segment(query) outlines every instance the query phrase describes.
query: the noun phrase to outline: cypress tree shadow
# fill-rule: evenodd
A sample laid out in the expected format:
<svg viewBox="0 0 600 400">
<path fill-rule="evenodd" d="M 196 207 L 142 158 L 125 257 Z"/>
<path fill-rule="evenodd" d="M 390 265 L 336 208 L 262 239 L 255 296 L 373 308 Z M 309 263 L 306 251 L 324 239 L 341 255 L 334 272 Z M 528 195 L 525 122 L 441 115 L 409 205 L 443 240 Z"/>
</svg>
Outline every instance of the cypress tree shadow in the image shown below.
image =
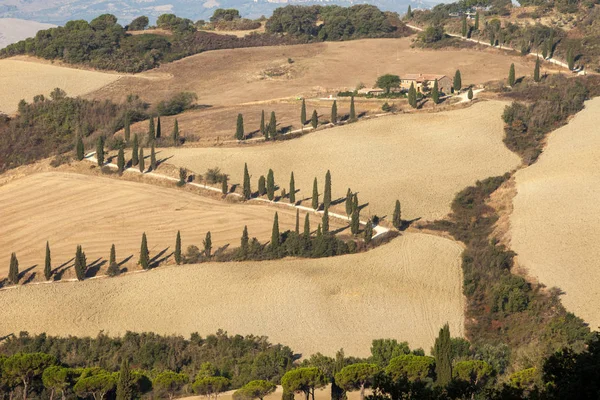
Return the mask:
<svg viewBox="0 0 600 400">
<path fill-rule="evenodd" d="M 170 254 L 161 259 L 161 257 L 169 250 L 169 246 L 161 251 L 149 260 L 149 268 L 153 268 L 157 267 L 161 263 L 167 260 L 173 253 Z"/>
<path fill-rule="evenodd" d="M 228 193 L 235 193 L 236 190 L 239 185 L 240 184 L 234 184 L 229 188 Z"/>
<path fill-rule="evenodd" d="M 73 262 L 74 262 L 74 258 L 71 258 L 71 259 L 59 266 L 52 270 L 52 275 L 53 275 L 57 274 L 60 270 L 68 265 Z"/>
<path fill-rule="evenodd" d="M 401 231 L 405 231 L 407 229 L 413 224 L 418 221 L 422 219 L 422 217 L 420 217 L 410 220 L 401 220 L 401 225 L 399 230 Z"/>
<path fill-rule="evenodd" d="M 124 259 L 119 263 L 117 264 L 119 267 L 123 267 L 122 266 L 133 258 L 133 255 L 131 255 L 129 256 Z"/>
<path fill-rule="evenodd" d="M 86 278 L 95 277 L 98 273 L 101 267 L 107 263 L 107 261 L 102 259 L 103 258 L 98 258 L 98 259 L 89 264 L 89 265 L 86 270 L 85 276 Z"/>
<path fill-rule="evenodd" d="M 37 267 L 37 264 L 36 264 L 22 271 L 18 274 L 18 278 L 19 280 L 23 279 L 23 278 L 26 274 L 32 270 Z"/>
<path fill-rule="evenodd" d="M 346 197 L 341 197 L 335 200 L 331 201 L 331 205 L 334 206 L 345 202 L 346 201 Z"/>
<path fill-rule="evenodd" d="M 28 278 L 22 283 L 23 285 L 27 284 L 31 282 L 35 279 L 37 273 L 36 272 L 32 272 L 34 273 L 30 274 Z"/>
<path fill-rule="evenodd" d="M 350 229 L 350 225 L 346 225 L 346 226 L 339 228 L 330 232 L 335 235 L 336 235 L 340 233 Z"/>
<path fill-rule="evenodd" d="M 73 264 L 65 267 L 59 271 L 54 274 L 54 281 L 56 281 L 61 280 L 65 272 L 71 268 L 75 267 L 74 266 L 74 264 Z M 72 262 L 74 260 L 73 258 Z"/>
</svg>

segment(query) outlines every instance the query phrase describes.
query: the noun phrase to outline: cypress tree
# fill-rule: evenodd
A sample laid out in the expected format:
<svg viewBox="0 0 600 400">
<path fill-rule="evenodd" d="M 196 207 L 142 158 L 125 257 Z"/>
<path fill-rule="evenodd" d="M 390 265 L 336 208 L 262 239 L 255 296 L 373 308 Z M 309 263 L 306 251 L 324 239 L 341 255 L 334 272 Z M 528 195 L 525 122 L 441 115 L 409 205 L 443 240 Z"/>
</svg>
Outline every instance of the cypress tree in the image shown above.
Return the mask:
<svg viewBox="0 0 600 400">
<path fill-rule="evenodd" d="M 243 115 L 240 113 L 237 118 L 236 134 L 235 137 L 238 140 L 243 140 L 244 138 L 244 128 Z"/>
<path fill-rule="evenodd" d="M 350 110 L 349 121 L 351 122 L 355 122 L 357 118 L 356 117 L 355 107 L 354 96 L 352 96 L 351 99 Z"/>
<path fill-rule="evenodd" d="M 159 115 L 157 119 L 156 134 L 156 138 L 159 139 L 161 138 L 161 120 Z"/>
<path fill-rule="evenodd" d="M 329 214 L 327 206 L 324 210 L 323 216 L 322 219 L 322 232 L 325 234 L 329 232 Z"/>
<path fill-rule="evenodd" d="M 227 175 L 224 175 L 222 181 L 222 193 L 225 197 L 227 195 L 229 190 L 228 189 L 228 179 Z"/>
<path fill-rule="evenodd" d="M 269 132 L 269 137 L 272 139 L 274 139 L 277 134 L 277 124 L 275 112 L 273 111 L 271 114 L 269 126 L 268 128 Z"/>
<path fill-rule="evenodd" d="M 549 48 L 549 41 L 547 40 L 543 43 L 542 48 L 542 56 L 545 61 L 548 57 L 549 51 L 548 46 Z"/>
<path fill-rule="evenodd" d="M 402 225 L 401 214 L 401 205 L 399 200 L 396 200 L 395 206 L 393 214 L 392 224 L 396 229 L 400 229 Z"/>
<path fill-rule="evenodd" d="M 307 120 L 306 107 L 305 99 L 302 100 L 301 113 L 301 125 L 303 131 L 304 125 L 305 125 Z"/>
<path fill-rule="evenodd" d="M 369 219 L 366 224 L 366 226 L 364 232 L 364 240 L 367 245 L 370 244 L 371 241 L 373 236 L 373 225 L 371 219 Z"/>
<path fill-rule="evenodd" d="M 51 253 L 49 245 L 49 243 L 47 240 L 45 258 L 44 276 L 47 281 L 51 279 L 52 275 L 51 258 Z"/>
<path fill-rule="evenodd" d="M 272 170 L 273 169 L 269 169 L 267 177 L 267 196 L 270 201 L 273 201 L 275 189 L 274 174 Z"/>
<path fill-rule="evenodd" d="M 295 185 L 295 181 L 294 174 L 292 171 L 290 178 L 289 195 L 289 199 L 291 204 L 295 204 L 296 203 L 296 199 L 295 192 L 296 192 Z"/>
<path fill-rule="evenodd" d="M 434 346 L 435 368 L 437 379 L 437 384 L 444 387 L 452 380 L 452 366 L 451 351 L 452 353 L 451 345 L 450 332 L 448 324 L 445 324 L 440 330 L 438 338 L 436 338 Z"/>
<path fill-rule="evenodd" d="M 438 104 L 439 102 L 439 90 L 437 78 L 434 82 L 433 89 L 432 87 L 431 97 L 434 104 Z"/>
<path fill-rule="evenodd" d="M 262 110 L 261 117 L 260 126 L 260 130 L 261 134 L 267 137 L 267 132 L 265 128 L 265 112 L 266 111 Z"/>
<path fill-rule="evenodd" d="M 572 48 L 569 48 L 567 52 L 567 60 L 568 68 L 569 70 L 573 70 L 575 66 L 575 59 L 574 55 L 573 50 Z"/>
<path fill-rule="evenodd" d="M 351 221 L 351 232 L 353 235 L 357 235 L 359 233 L 360 225 L 359 215 L 359 211 L 360 210 L 356 209 L 352 212 Z"/>
<path fill-rule="evenodd" d="M 120 269 L 116 261 L 116 253 L 115 246 L 116 245 L 112 244 L 110 252 L 110 255 L 109 266 L 107 270 L 107 275 L 111 277 L 112 277 L 116 276 L 120 274 Z"/>
<path fill-rule="evenodd" d="M 185 185 L 187 181 L 187 170 L 184 168 L 180 168 L 179 171 L 179 180 L 177 184 L 177 186 L 181 186 L 180 187 Z"/>
<path fill-rule="evenodd" d="M 331 110 L 331 123 L 335 125 L 338 121 L 337 112 L 337 102 L 338 101 L 334 100 Z"/>
<path fill-rule="evenodd" d="M 295 233 L 299 235 L 300 228 L 299 221 L 299 210 L 297 207 L 296 214 L 296 220 L 295 229 Z"/>
<path fill-rule="evenodd" d="M 471 100 L 473 99 L 473 91 L 471 87 L 470 86 L 467 94 L 468 99 Z"/>
<path fill-rule="evenodd" d="M 453 87 L 455 91 L 460 91 L 462 88 L 462 79 L 461 75 L 460 70 L 456 70 L 453 82 Z"/>
<path fill-rule="evenodd" d="M 84 159 L 85 155 L 85 150 L 82 138 L 81 139 L 81 135 L 78 135 L 77 137 L 76 148 L 76 156 L 78 161 L 82 161 Z"/>
<path fill-rule="evenodd" d="M 19 281 L 19 265 L 16 253 L 13 252 L 11 255 L 9 271 L 8 278 L 9 282 L 16 285 Z"/>
<path fill-rule="evenodd" d="M 318 224 L 316 235 L 316 239 L 318 240 L 321 239 L 323 234 L 322 233 L 322 229 L 321 224 Z"/>
<path fill-rule="evenodd" d="M 144 173 L 145 169 L 145 161 L 143 147 L 140 147 L 139 152 L 139 169 L 141 173 Z"/>
<path fill-rule="evenodd" d="M 151 163 L 150 167 L 152 171 L 155 171 L 157 168 L 157 163 L 156 156 L 155 145 L 156 144 L 152 143 L 151 152 Z"/>
<path fill-rule="evenodd" d="M 416 90 L 414 86 L 414 83 L 411 83 L 408 94 L 408 100 L 409 104 L 412 108 L 416 108 L 417 106 L 417 99 Z"/>
<path fill-rule="evenodd" d="M 314 128 L 312 129 L 316 129 L 318 125 L 318 115 L 316 110 L 314 110 L 311 119 L 311 126 Z"/>
<path fill-rule="evenodd" d="M 115 264 L 116 264 L 116 249 L 114 244 L 112 244 L 110 252 L 109 261 L 109 266 Z"/>
<path fill-rule="evenodd" d="M 152 143 L 156 138 L 155 126 L 153 117 L 151 117 L 149 121 L 148 140 L 148 145 Z"/>
<path fill-rule="evenodd" d="M 352 192 L 350 188 L 348 188 L 346 198 L 345 205 L 346 213 L 349 219 L 352 213 L 353 207 L 353 196 Z"/>
<path fill-rule="evenodd" d="M 82 250 L 82 246 L 78 245 L 76 250 L 74 270 L 76 275 L 76 278 L 80 281 L 84 281 L 87 268 L 86 256 Z"/>
<path fill-rule="evenodd" d="M 244 168 L 243 189 L 243 193 L 244 199 L 248 200 L 250 199 L 252 194 L 250 184 L 250 177 L 247 166 L 246 162 Z"/>
<path fill-rule="evenodd" d="M 138 135 L 134 133 L 134 137 L 132 145 L 132 166 L 134 166 L 138 165 L 139 162 L 138 157 L 138 150 L 139 152 L 138 145 Z"/>
<path fill-rule="evenodd" d="M 241 250 L 242 258 L 246 258 L 248 254 L 249 238 L 247 226 L 245 226 L 243 232 L 241 239 L 240 250 Z"/>
<path fill-rule="evenodd" d="M 319 208 L 319 198 L 317 182 L 317 178 L 315 178 L 314 181 L 313 185 L 312 204 L 312 208 L 316 210 Z"/>
<path fill-rule="evenodd" d="M 204 247 L 204 251 L 206 258 L 210 259 L 211 258 L 212 242 L 211 237 L 211 233 L 212 232 L 208 231 L 205 238 L 203 242 Z"/>
<path fill-rule="evenodd" d="M 479 30 L 479 14 L 480 13 L 476 12 L 474 26 L 474 30 Z"/>
<path fill-rule="evenodd" d="M 182 263 L 182 259 L 181 246 L 182 248 L 181 239 L 181 235 L 179 229 L 176 236 L 176 241 L 174 254 L 174 258 L 177 265 L 179 265 Z"/>
<path fill-rule="evenodd" d="M 324 207 L 327 209 L 331 205 L 332 195 L 331 190 L 332 192 L 331 183 L 331 174 L 329 170 L 328 170 L 325 177 L 324 197 L 323 198 Z"/>
<path fill-rule="evenodd" d="M 150 268 L 149 250 L 148 251 L 147 238 L 145 232 L 144 232 L 142 236 L 141 246 L 140 251 L 140 255 L 138 263 L 144 270 L 146 270 Z"/>
<path fill-rule="evenodd" d="M 174 146 L 178 146 L 179 144 L 179 132 L 178 121 L 176 118 L 175 120 L 172 134 L 172 138 Z"/>
<path fill-rule="evenodd" d="M 492 31 L 491 30 L 489 34 L 490 44 L 491 46 L 495 46 L 496 42 L 495 33 Z"/>
<path fill-rule="evenodd" d="M 266 181 L 265 177 L 261 175 L 259 178 L 258 183 L 258 190 L 259 196 L 263 196 L 267 193 L 266 186 Z"/>
<path fill-rule="evenodd" d="M 466 15 L 463 15 L 462 20 L 462 27 L 461 32 L 463 37 L 466 37 L 467 35 L 467 24 Z"/>
<path fill-rule="evenodd" d="M 515 85 L 515 68 L 514 63 L 512 63 L 509 70 L 508 81 L 508 85 L 512 87 L 513 86 Z"/>
<path fill-rule="evenodd" d="M 97 142 L 96 155 L 98 166 L 101 167 L 104 165 L 104 140 L 102 136 L 98 138 Z"/>
<path fill-rule="evenodd" d="M 304 227 L 303 237 L 307 240 L 310 238 L 311 229 L 310 228 L 310 221 L 308 212 L 305 216 Z"/>
<path fill-rule="evenodd" d="M 131 124 L 130 118 L 131 120 L 129 113 L 127 112 L 125 116 L 124 125 L 124 138 L 127 144 L 130 140 L 130 122 Z"/>
<path fill-rule="evenodd" d="M 354 211 L 359 209 L 359 203 L 357 194 L 356 192 L 353 196 L 352 212 L 353 211 L 354 213 Z"/>
<path fill-rule="evenodd" d="M 406 18 L 408 19 L 412 19 L 413 15 L 412 12 L 411 5 L 408 5 L 407 13 L 406 14 Z"/>
<path fill-rule="evenodd" d="M 128 359 L 123 359 L 119 372 L 119 379 L 117 383 L 116 400 L 132 400 L 136 397 L 135 384 L 135 379 L 132 375 L 130 369 Z"/>
<path fill-rule="evenodd" d="M 279 230 L 278 215 L 277 211 L 275 214 L 272 231 L 271 244 L 271 248 L 272 250 L 276 250 L 279 246 L 280 235 Z"/>
<path fill-rule="evenodd" d="M 555 49 L 554 36 L 554 31 L 553 29 L 550 33 L 550 36 L 548 40 L 548 56 L 549 58 L 553 58 L 553 54 Z"/>
<path fill-rule="evenodd" d="M 121 175 L 124 171 L 125 167 L 125 162 L 124 151 L 121 147 L 118 152 L 117 164 L 118 166 L 118 171 Z"/>
</svg>

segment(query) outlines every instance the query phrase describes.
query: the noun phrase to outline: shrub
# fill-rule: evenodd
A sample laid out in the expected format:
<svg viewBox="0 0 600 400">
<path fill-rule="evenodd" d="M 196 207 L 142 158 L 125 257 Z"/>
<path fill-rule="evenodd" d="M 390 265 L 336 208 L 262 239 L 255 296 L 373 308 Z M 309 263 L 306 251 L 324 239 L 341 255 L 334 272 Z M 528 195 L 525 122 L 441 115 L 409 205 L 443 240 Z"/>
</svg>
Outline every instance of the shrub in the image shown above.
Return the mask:
<svg viewBox="0 0 600 400">
<path fill-rule="evenodd" d="M 170 99 L 165 101 L 161 101 L 157 106 L 157 111 L 159 115 L 164 116 L 169 116 L 179 114 L 186 110 L 191 109 L 195 100 L 197 100 L 197 96 L 195 93 L 187 92 L 182 92 L 177 94 Z"/>
</svg>

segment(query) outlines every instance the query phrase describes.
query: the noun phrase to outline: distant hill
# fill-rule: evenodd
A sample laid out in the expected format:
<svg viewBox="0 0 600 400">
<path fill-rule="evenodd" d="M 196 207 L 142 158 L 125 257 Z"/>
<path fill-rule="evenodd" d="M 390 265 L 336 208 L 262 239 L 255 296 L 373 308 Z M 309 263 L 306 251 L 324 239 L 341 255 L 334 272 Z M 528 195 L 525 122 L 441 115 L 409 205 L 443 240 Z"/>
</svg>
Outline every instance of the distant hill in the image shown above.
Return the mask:
<svg viewBox="0 0 600 400">
<path fill-rule="evenodd" d="M 257 18 L 262 15 L 269 16 L 275 8 L 291 4 L 309 5 L 316 4 L 325 5 L 332 4 L 350 6 L 356 4 L 373 4 L 385 11 L 405 12 L 409 4 L 414 8 L 427 8 L 436 2 L 428 0 L 156 0 L 151 2 L 136 0 L 121 0 L 117 2 L 110 0 L 3 0 L 0 4 L 0 18 L 20 18 L 62 25 L 70 20 L 77 19 L 90 20 L 104 13 L 109 13 L 118 17 L 120 23 L 126 24 L 134 18 L 141 15 L 147 15 L 153 23 L 159 15 L 166 13 L 173 13 L 179 16 L 195 20 L 209 18 L 216 8 L 237 8 L 244 17 Z"/>
<path fill-rule="evenodd" d="M 55 25 L 26 20 L 11 18 L 0 18 L 0 49 L 5 47 L 8 45 L 33 36 L 40 30 L 47 29 L 55 26 Z"/>
</svg>

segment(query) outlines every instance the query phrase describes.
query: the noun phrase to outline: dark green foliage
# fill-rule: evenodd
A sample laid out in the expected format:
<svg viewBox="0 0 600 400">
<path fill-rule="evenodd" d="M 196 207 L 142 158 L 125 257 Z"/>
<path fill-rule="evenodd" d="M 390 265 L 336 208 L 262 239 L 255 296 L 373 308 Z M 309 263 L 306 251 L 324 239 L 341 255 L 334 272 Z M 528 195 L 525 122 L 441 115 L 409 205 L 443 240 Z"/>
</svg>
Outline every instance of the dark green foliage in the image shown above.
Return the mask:
<svg viewBox="0 0 600 400">
<path fill-rule="evenodd" d="M 463 15 L 462 20 L 462 24 L 461 31 L 462 37 L 467 37 L 468 29 L 467 24 L 466 15 Z"/>
<path fill-rule="evenodd" d="M 534 69 L 533 78 L 535 82 L 540 82 L 541 78 L 540 71 L 540 61 L 538 57 L 536 60 L 536 63 Z"/>
<path fill-rule="evenodd" d="M 439 91 L 437 78 L 434 82 L 434 84 L 431 93 L 431 97 L 434 104 L 438 104 L 439 102 Z"/>
<path fill-rule="evenodd" d="M 82 249 L 83 248 L 78 244 L 74 261 L 74 269 L 76 277 L 79 281 L 83 281 L 85 278 L 87 270 L 87 261 L 86 256 Z"/>
<path fill-rule="evenodd" d="M 299 210 L 297 207 L 296 212 L 295 230 L 295 232 L 298 236 L 300 232 L 300 221 L 299 214 Z"/>
<path fill-rule="evenodd" d="M 260 127 L 259 129 L 261 133 L 262 134 L 266 137 L 268 134 L 265 125 L 265 112 L 266 111 L 262 110 L 260 123 Z"/>
<path fill-rule="evenodd" d="M 242 140 L 245 138 L 244 133 L 244 123 L 242 114 L 238 114 L 237 121 L 235 138 L 238 140 Z"/>
<path fill-rule="evenodd" d="M 148 270 L 150 267 L 150 262 L 149 253 L 146 234 L 145 235 L 145 231 L 142 236 L 140 251 L 140 257 L 139 255 L 138 265 L 140 265 L 144 270 Z"/>
<path fill-rule="evenodd" d="M 148 17 L 144 16 L 141 16 L 136 18 L 127 26 L 127 30 L 130 31 L 139 31 L 144 30 L 148 27 L 149 21 Z"/>
<path fill-rule="evenodd" d="M 462 88 L 462 79 L 460 70 L 455 71 L 455 75 L 453 81 L 453 89 L 456 91 L 460 91 Z"/>
<path fill-rule="evenodd" d="M 179 180 L 177 184 L 178 187 L 184 186 L 187 182 L 187 170 L 184 168 L 180 168 L 179 171 Z"/>
<path fill-rule="evenodd" d="M 290 177 L 289 194 L 289 199 L 291 204 L 295 204 L 296 202 L 296 197 L 295 192 L 296 194 L 295 184 L 294 173 L 292 172 Z"/>
<path fill-rule="evenodd" d="M 433 357 L 429 357 L 412 354 L 405 354 L 393 358 L 385 369 L 386 374 L 396 381 L 405 379 L 414 382 L 425 382 L 430 381 L 434 375 L 435 361 Z"/>
<path fill-rule="evenodd" d="M 157 168 L 157 161 L 156 156 L 155 143 L 152 143 L 151 150 L 151 154 L 150 167 L 151 171 L 155 171 Z"/>
<path fill-rule="evenodd" d="M 179 130 L 178 121 L 179 120 L 175 119 L 172 134 L 173 145 L 177 147 L 180 143 Z"/>
<path fill-rule="evenodd" d="M 125 358 L 122 362 L 119 371 L 119 377 L 117 385 L 116 396 L 116 400 L 133 400 L 137 397 L 135 379 L 131 372 L 129 365 L 129 361 Z"/>
<path fill-rule="evenodd" d="M 353 194 L 350 188 L 348 188 L 346 197 L 345 206 L 346 213 L 349 218 L 352 213 L 353 207 Z"/>
<path fill-rule="evenodd" d="M 480 21 L 479 12 L 476 12 L 474 25 L 474 29 L 475 31 L 479 30 L 479 23 Z"/>
<path fill-rule="evenodd" d="M 307 240 L 309 239 L 311 234 L 310 223 L 309 215 L 308 212 L 305 216 L 304 226 L 303 235 L 304 239 Z"/>
<path fill-rule="evenodd" d="M 240 255 L 242 260 L 247 258 L 246 257 L 248 256 L 249 246 L 249 236 L 247 226 L 244 226 L 243 234 L 242 234 L 240 246 Z"/>
<path fill-rule="evenodd" d="M 314 178 L 313 186 L 312 199 L 312 208 L 316 210 L 319 208 L 319 196 L 318 189 L 317 178 Z"/>
<path fill-rule="evenodd" d="M 356 122 L 357 118 L 356 117 L 355 104 L 354 100 L 354 96 L 351 97 L 350 111 L 349 118 L 349 122 Z"/>
<path fill-rule="evenodd" d="M 109 263 L 109 265 L 107 271 L 107 275 L 111 277 L 112 277 L 116 276 L 120 274 L 120 270 L 119 266 L 116 261 L 116 249 L 114 244 L 112 244 L 110 252 Z"/>
<path fill-rule="evenodd" d="M 360 210 L 356 209 L 352 212 L 350 228 L 351 226 L 351 232 L 354 236 L 359 234 L 360 226 L 359 211 Z"/>
<path fill-rule="evenodd" d="M 144 173 L 145 169 L 145 158 L 144 154 L 143 147 L 140 147 L 139 152 L 139 157 L 138 155 L 139 163 L 139 171 L 142 173 Z M 154 143 L 153 141 L 152 143 Z"/>
<path fill-rule="evenodd" d="M 248 170 L 246 162 L 244 167 L 243 182 L 243 195 L 244 199 L 248 200 L 250 199 L 252 194 L 251 190 L 250 181 L 250 176 Z"/>
<path fill-rule="evenodd" d="M 411 7 L 409 4 L 408 7 L 406 15 L 405 14 L 406 19 L 412 19 L 413 16 Z"/>
<path fill-rule="evenodd" d="M 181 247 L 182 249 L 181 236 L 179 229 L 176 236 L 175 250 L 174 253 L 174 259 L 177 265 L 180 265 L 182 262 L 182 258 Z"/>
<path fill-rule="evenodd" d="M 516 81 L 515 70 L 515 68 L 514 63 L 512 63 L 509 70 L 509 73 L 507 82 L 510 87 L 514 86 Z"/>
<path fill-rule="evenodd" d="M 318 125 L 318 115 L 316 110 L 314 110 L 312 114 L 311 121 L 311 125 L 313 129 L 316 129 Z"/>
<path fill-rule="evenodd" d="M 442 41 L 446 36 L 443 25 L 430 25 L 426 29 L 418 34 L 418 42 L 424 47 L 432 47 L 436 45 Z"/>
<path fill-rule="evenodd" d="M 473 98 L 473 91 L 471 87 L 470 86 L 467 94 L 467 96 L 468 100 L 472 100 Z"/>
<path fill-rule="evenodd" d="M 147 144 L 149 145 L 155 141 L 156 137 L 156 131 L 155 126 L 154 119 L 152 116 L 149 120 L 148 139 Z"/>
<path fill-rule="evenodd" d="M 371 220 L 372 219 L 369 219 L 366 224 L 364 232 L 364 238 L 365 242 L 367 245 L 370 244 L 371 241 L 373 236 L 373 224 Z"/>
<path fill-rule="evenodd" d="M 120 174 L 124 172 L 125 166 L 125 159 L 124 152 L 123 148 L 120 148 L 118 152 L 117 162 L 118 170 L 118 171 Z"/>
<path fill-rule="evenodd" d="M 267 193 L 266 184 L 266 179 L 262 174 L 259 178 L 258 183 L 258 192 L 259 196 L 263 196 Z"/>
<path fill-rule="evenodd" d="M 378 339 L 372 341 L 371 352 L 371 360 L 381 368 L 385 368 L 393 358 L 410 353 L 410 349 L 407 342 L 402 342 L 398 343 L 396 339 Z"/>
<path fill-rule="evenodd" d="M 272 251 L 276 251 L 278 249 L 280 242 L 280 235 L 278 218 L 278 214 L 276 211 L 274 218 L 273 226 L 272 231 L 271 243 L 270 246 Z"/>
<path fill-rule="evenodd" d="M 331 174 L 329 170 L 328 170 L 325 177 L 325 183 L 323 199 L 323 203 L 325 208 L 329 208 L 331 204 L 332 198 L 332 191 Z"/>
<path fill-rule="evenodd" d="M 352 212 L 359 210 L 359 206 L 358 195 L 357 193 L 354 193 L 353 197 L 352 208 Z"/>
<path fill-rule="evenodd" d="M 575 66 L 575 58 L 573 48 L 569 47 L 568 52 L 567 50 L 567 55 L 566 57 L 569 70 L 573 70 Z"/>
<path fill-rule="evenodd" d="M 270 120 L 268 128 L 268 134 L 269 138 L 274 139 L 277 135 L 277 124 L 275 112 L 271 112 Z"/>
<path fill-rule="evenodd" d="M 96 153 L 97 163 L 99 167 L 103 167 L 105 159 L 104 158 L 104 138 L 102 137 L 97 138 Z"/>
<path fill-rule="evenodd" d="M 441 328 L 438 336 L 435 341 L 433 352 L 435 359 L 435 370 L 437 379 L 436 381 L 438 385 L 445 386 L 452 380 L 452 370 L 451 347 L 450 332 L 448 324 L 445 324 L 443 328 Z"/>
<path fill-rule="evenodd" d="M 337 124 L 338 120 L 337 109 L 337 102 L 338 101 L 334 100 L 331 110 L 331 123 L 333 124 Z"/>
<path fill-rule="evenodd" d="M 412 82 L 408 92 L 408 99 L 409 105 L 413 108 L 417 108 L 417 95 L 416 90 L 413 83 Z"/>
<path fill-rule="evenodd" d="M 134 137 L 132 145 L 132 166 L 137 166 L 139 162 L 138 154 L 139 150 L 138 145 L 139 147 L 138 139 L 138 135 L 134 133 Z"/>
<path fill-rule="evenodd" d="M 16 285 L 19 281 L 19 265 L 16 253 L 13 252 L 11 255 L 9 270 L 8 279 L 11 284 L 15 284 Z"/>
<path fill-rule="evenodd" d="M 51 250 L 50 252 L 49 242 L 47 241 L 46 245 L 45 260 L 44 272 L 44 276 L 47 281 L 51 279 L 52 275 Z"/>
<path fill-rule="evenodd" d="M 329 380 L 319 368 L 313 367 L 308 367 L 306 368 L 299 368 L 289 371 L 283 376 L 281 381 L 284 391 L 293 393 L 295 392 L 304 393 L 307 400 L 311 394 L 314 399 L 314 390 L 326 386 L 329 382 Z"/>
<path fill-rule="evenodd" d="M 215 23 L 215 22 L 224 21 L 231 21 L 235 19 L 240 19 L 241 17 L 239 11 L 235 9 L 222 9 L 218 8 L 220 9 L 216 9 L 212 16 L 210 18 L 210 22 Z"/>
<path fill-rule="evenodd" d="M 185 111 L 193 108 L 194 103 L 197 99 L 197 95 L 195 93 L 187 92 L 181 92 L 176 94 L 170 99 L 159 102 L 157 106 L 157 112 L 162 116 L 170 116 L 179 114 Z M 160 138 L 160 118 L 159 116 L 156 132 L 156 138 Z"/>
<path fill-rule="evenodd" d="M 392 221 L 393 226 L 397 229 L 401 229 L 402 225 L 401 212 L 401 204 L 399 200 L 396 200 Z"/>
<path fill-rule="evenodd" d="M 303 128 L 306 123 L 307 119 L 307 115 L 305 99 L 302 99 L 301 112 L 301 118 L 300 116 L 301 122 L 301 127 Z"/>
<path fill-rule="evenodd" d="M 126 113 L 124 121 L 124 139 L 126 143 L 129 143 L 130 139 L 130 130 L 131 118 L 129 114 L 130 113 Z"/>
<path fill-rule="evenodd" d="M 162 134 L 161 123 L 160 117 L 159 115 L 157 119 L 156 134 L 156 138 L 159 139 L 160 139 Z"/>
<path fill-rule="evenodd" d="M 274 201 L 275 191 L 275 187 L 274 174 L 272 170 L 273 169 L 269 169 L 267 176 L 267 183 L 266 181 L 267 189 L 267 196 L 270 201 Z"/>
<path fill-rule="evenodd" d="M 222 193 L 225 197 L 227 195 L 229 191 L 228 184 L 228 180 L 227 175 L 225 175 L 222 180 Z"/>
<path fill-rule="evenodd" d="M 400 77 L 396 75 L 387 74 L 379 77 L 376 82 L 376 87 L 383 89 L 388 95 L 392 89 L 399 88 L 401 82 Z"/>
<path fill-rule="evenodd" d="M 322 230 L 323 234 L 325 234 L 329 233 L 329 211 L 328 207 L 325 207 L 324 212 L 322 218 Z"/>
<path fill-rule="evenodd" d="M 78 161 L 82 161 L 84 159 L 85 155 L 85 150 L 84 146 L 83 141 L 80 135 L 77 136 L 76 151 L 76 156 Z"/>
<path fill-rule="evenodd" d="M 207 259 L 211 259 L 212 243 L 211 233 L 212 232 L 208 231 L 204 240 L 203 241 L 204 251 L 204 255 Z"/>
</svg>

